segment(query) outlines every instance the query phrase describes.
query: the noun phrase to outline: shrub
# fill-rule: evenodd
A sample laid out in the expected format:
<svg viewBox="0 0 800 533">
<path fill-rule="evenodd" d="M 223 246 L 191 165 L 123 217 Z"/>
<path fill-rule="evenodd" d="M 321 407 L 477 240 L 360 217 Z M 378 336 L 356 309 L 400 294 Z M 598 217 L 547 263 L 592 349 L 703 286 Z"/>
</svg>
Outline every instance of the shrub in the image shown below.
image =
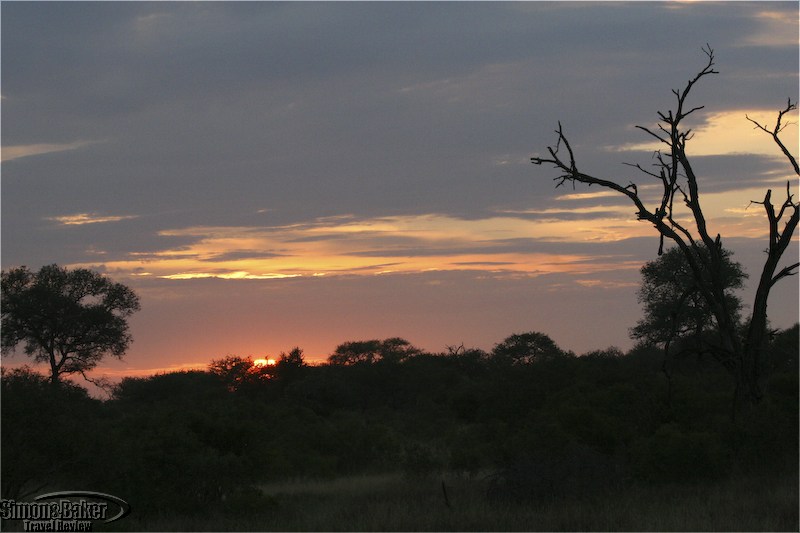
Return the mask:
<svg viewBox="0 0 800 533">
<path fill-rule="evenodd" d="M 586 446 L 572 445 L 556 454 L 523 457 L 491 476 L 487 493 L 490 499 L 503 499 L 521 502 L 525 501 L 548 500 L 565 498 L 574 499 L 601 493 L 606 490 L 622 485 L 626 478 L 626 467 L 621 457 L 604 454 Z"/>
<path fill-rule="evenodd" d="M 678 482 L 708 480 L 715 480 L 722 477 L 729 471 L 731 464 L 731 455 L 729 447 L 724 445 L 720 435 L 711 432 L 699 431 L 684 431 L 673 424 L 664 424 L 654 434 L 635 443 L 632 453 L 632 462 L 636 476 L 640 479 L 652 482 Z"/>
</svg>

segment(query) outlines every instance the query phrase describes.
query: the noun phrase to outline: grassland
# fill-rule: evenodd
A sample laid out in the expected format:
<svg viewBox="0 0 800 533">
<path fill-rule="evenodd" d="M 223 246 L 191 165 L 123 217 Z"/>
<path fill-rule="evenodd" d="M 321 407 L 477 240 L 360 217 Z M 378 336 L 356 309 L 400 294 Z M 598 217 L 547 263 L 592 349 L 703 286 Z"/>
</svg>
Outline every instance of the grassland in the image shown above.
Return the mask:
<svg viewBox="0 0 800 533">
<path fill-rule="evenodd" d="M 242 502 L 241 512 L 234 515 L 165 516 L 143 522 L 133 515 L 118 525 L 126 530 L 191 531 L 574 531 L 798 531 L 798 489 L 796 472 L 788 472 L 777 478 L 736 478 L 713 484 L 642 486 L 632 485 L 620 490 L 574 499 L 567 498 L 522 502 L 487 498 L 487 479 L 483 476 L 435 476 L 413 478 L 399 474 L 374 474 L 322 480 L 296 480 L 259 486 L 263 498 L 254 497 L 252 506 Z M 446 487 L 449 508 L 442 490 L 442 480 Z"/>
</svg>

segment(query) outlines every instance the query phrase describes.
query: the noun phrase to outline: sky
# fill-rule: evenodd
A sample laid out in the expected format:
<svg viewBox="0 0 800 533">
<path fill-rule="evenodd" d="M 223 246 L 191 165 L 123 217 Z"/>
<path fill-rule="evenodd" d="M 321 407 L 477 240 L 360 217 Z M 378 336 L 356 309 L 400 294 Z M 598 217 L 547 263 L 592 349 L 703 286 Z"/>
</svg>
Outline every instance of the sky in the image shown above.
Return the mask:
<svg viewBox="0 0 800 533">
<path fill-rule="evenodd" d="M 202 365 L 230 354 L 265 358 L 300 347 L 309 361 L 323 360 L 345 341 L 401 337 L 432 353 L 460 345 L 488 350 L 511 334 L 539 330 L 576 354 L 611 346 L 632 347 L 628 332 L 642 313 L 637 298 L 641 265 L 656 258 L 658 239 L 653 227 L 636 221 L 629 202 L 596 188 L 555 188 L 555 170 L 530 165 L 531 156 L 545 154 L 560 120 L 584 171 L 623 183 L 637 182 L 644 197 L 653 189 L 648 177 L 625 163 L 652 164 L 654 144 L 636 125 L 654 127 L 658 112 L 675 108 L 673 89 L 681 89 L 705 64 L 704 45 L 715 49 L 717 75 L 704 78 L 691 94 L 693 138 L 688 145 L 711 226 L 751 276 L 741 297 L 751 301 L 766 243 L 767 224 L 760 201 L 769 187 L 779 199 L 789 179 L 798 191 L 790 166 L 764 133 L 754 130 L 746 115 L 771 125 L 789 97 L 798 99 L 798 2 L 671 3 L 551 2 L 287 2 L 2 2 L 2 44 L 2 269 L 51 264 L 92 268 L 136 290 L 143 308 L 129 319 L 134 341 L 123 361 L 105 361 L 94 375 L 138 375 Z M 770 297 L 771 326 L 785 328 L 798 321 L 797 277 L 782 281 Z M 797 113 L 783 138 L 797 154 Z M 787 258 L 799 257 L 796 237 Z M 4 364 L 23 362 L 22 356 L 10 356 Z"/>
</svg>

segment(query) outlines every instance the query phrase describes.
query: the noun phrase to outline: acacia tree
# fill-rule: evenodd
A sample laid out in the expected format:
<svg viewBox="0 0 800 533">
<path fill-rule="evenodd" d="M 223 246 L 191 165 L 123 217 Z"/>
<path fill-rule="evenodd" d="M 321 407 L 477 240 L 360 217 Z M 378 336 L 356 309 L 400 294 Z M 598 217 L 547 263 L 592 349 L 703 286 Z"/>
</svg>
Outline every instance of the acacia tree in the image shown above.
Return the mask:
<svg viewBox="0 0 800 533">
<path fill-rule="evenodd" d="M 332 355 L 328 357 L 328 362 L 333 365 L 352 365 L 362 363 L 374 363 L 382 361 L 398 363 L 423 352 L 408 341 L 398 337 L 382 340 L 352 341 L 343 343 L 338 346 Z"/>
<path fill-rule="evenodd" d="M 546 334 L 538 332 L 530 332 L 521 334 L 513 334 L 495 346 L 491 354 L 494 361 L 505 362 L 515 365 L 525 365 L 554 359 L 568 355 Z"/>
<path fill-rule="evenodd" d="M 89 380 L 85 373 L 95 367 L 104 356 L 111 355 L 121 359 L 132 340 L 126 319 L 141 307 L 137 295 L 125 285 L 113 282 L 105 276 L 87 269 L 69 270 L 54 264 L 42 267 L 36 274 L 24 266 L 2 272 L 2 354 L 10 353 L 19 343 L 24 343 L 24 352 L 36 361 L 50 364 L 50 382 L 57 385 L 64 375 L 79 373 Z"/>
<path fill-rule="evenodd" d="M 233 392 L 249 386 L 256 385 L 267 381 L 272 378 L 273 369 L 266 365 L 260 366 L 255 364 L 251 356 L 244 357 L 233 355 L 228 355 L 221 359 L 212 360 L 208 367 L 210 373 L 218 377 L 225 385 L 229 391 Z"/>
<path fill-rule="evenodd" d="M 651 223 L 660 235 L 659 256 L 663 251 L 665 238 L 672 240 L 684 255 L 700 294 L 715 319 L 717 340 L 712 353 L 731 374 L 735 382 L 734 407 L 758 402 L 762 395 L 759 385 L 759 373 L 767 332 L 767 304 L 770 290 L 780 279 L 795 274 L 800 263 L 795 263 L 778 270 L 779 261 L 790 243 L 798 222 L 798 204 L 794 199 L 787 181 L 785 198 L 777 207 L 772 202 L 772 191 L 768 189 L 763 200 L 752 202 L 763 206 L 769 229 L 767 256 L 761 271 L 752 307 L 752 314 L 744 336 L 739 334 L 734 311 L 726 295 L 723 271 L 724 258 L 720 234 L 714 235 L 709 228 L 700 200 L 699 180 L 689 160 L 687 145 L 692 136 L 690 129 L 684 127 L 684 120 L 704 106 L 688 107 L 687 99 L 692 89 L 700 80 L 719 72 L 714 69 L 714 51 L 706 46 L 707 64 L 680 90 L 673 90 L 677 103 L 676 109 L 659 113 L 658 130 L 637 126 L 664 146 L 655 153 L 656 162 L 652 169 L 632 165 L 661 186 L 661 196 L 652 207 L 647 207 L 635 184 L 622 185 L 618 182 L 588 174 L 579 169 L 574 153 L 560 122 L 556 131 L 557 139 L 555 146 L 548 147 L 549 156 L 531 158 L 532 164 L 550 164 L 561 173 L 554 179 L 559 187 L 567 183 L 595 185 L 614 191 L 628 198 L 637 209 L 637 219 Z M 769 134 L 799 177 L 798 162 L 779 137 L 786 125 L 785 116 L 798 108 L 789 98 L 786 107 L 778 112 L 775 126 L 771 129 L 747 117 L 759 129 Z M 682 221 L 685 213 L 690 222 Z M 689 212 L 680 210 L 684 204 Z"/>
</svg>

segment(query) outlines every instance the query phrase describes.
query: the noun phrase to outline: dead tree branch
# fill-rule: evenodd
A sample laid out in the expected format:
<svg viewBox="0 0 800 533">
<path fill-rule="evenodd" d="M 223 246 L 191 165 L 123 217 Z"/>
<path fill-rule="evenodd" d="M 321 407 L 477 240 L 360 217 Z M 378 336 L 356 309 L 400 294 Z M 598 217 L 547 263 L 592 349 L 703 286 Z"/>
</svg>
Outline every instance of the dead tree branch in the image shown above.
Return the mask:
<svg viewBox="0 0 800 533">
<path fill-rule="evenodd" d="M 691 129 L 684 128 L 682 120 L 705 107 L 687 105 L 693 87 L 705 77 L 719 73 L 714 67 L 714 51 L 707 44 L 703 51 L 707 58 L 705 65 L 682 89 L 672 91 L 676 99 L 676 109 L 657 113 L 660 120 L 656 129 L 641 126 L 637 127 L 664 145 L 655 154 L 654 170 L 645 169 L 640 165 L 629 165 L 662 184 L 661 198 L 655 206 L 647 208 L 634 183 L 624 186 L 615 181 L 588 174 L 579 169 L 574 152 L 560 122 L 556 131 L 556 144 L 547 148 L 549 156 L 530 158 L 534 165 L 552 165 L 559 174 L 554 178 L 557 188 L 567 183 L 599 186 L 616 192 L 628 198 L 635 206 L 637 219 L 650 222 L 659 233 L 659 256 L 665 239 L 673 241 L 682 251 L 690 267 L 697 289 L 715 319 L 718 332 L 718 359 L 726 361 L 726 366 L 735 376 L 736 398 L 745 397 L 754 402 L 761 398 L 757 383 L 761 347 L 766 337 L 766 303 L 770 288 L 782 278 L 796 274 L 800 262 L 776 271 L 779 261 L 790 242 L 798 223 L 798 206 L 787 183 L 786 198 L 777 210 L 771 201 L 771 190 L 767 192 L 763 201 L 754 203 L 764 205 L 770 232 L 768 256 L 763 268 L 746 339 L 741 339 L 735 313 L 729 306 L 722 273 L 723 251 L 720 234 L 711 233 L 701 202 L 698 178 L 687 154 L 687 143 L 692 137 Z M 790 152 L 780 138 L 780 134 L 788 124 L 785 120 L 787 114 L 798 108 L 790 99 L 786 107 L 778 113 L 776 125 L 771 129 L 747 117 L 759 129 L 769 134 L 791 164 L 796 174 L 800 175 L 797 159 Z M 692 228 L 679 221 L 679 206 L 684 206 L 691 216 Z M 701 244 L 708 250 L 707 254 L 700 253 Z M 780 222 L 785 218 L 784 228 L 779 228 Z"/>
<path fill-rule="evenodd" d="M 795 157 L 790 152 L 779 137 L 779 134 L 791 123 L 782 123 L 785 115 L 797 109 L 797 104 L 792 102 L 790 97 L 785 109 L 779 111 L 775 127 L 771 130 L 748 116 L 745 117 L 756 126 L 754 127 L 763 131 L 772 137 L 774 141 L 788 159 L 793 167 L 795 173 L 800 175 L 800 167 Z"/>
</svg>

